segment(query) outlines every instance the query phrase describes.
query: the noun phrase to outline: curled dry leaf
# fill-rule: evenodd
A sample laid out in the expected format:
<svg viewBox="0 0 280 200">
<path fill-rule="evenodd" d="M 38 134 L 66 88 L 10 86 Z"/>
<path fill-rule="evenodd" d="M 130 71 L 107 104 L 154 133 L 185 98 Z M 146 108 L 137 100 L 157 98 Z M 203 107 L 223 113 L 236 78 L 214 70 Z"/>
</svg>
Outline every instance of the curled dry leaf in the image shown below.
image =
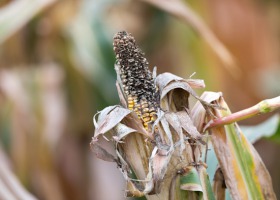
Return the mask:
<svg viewBox="0 0 280 200">
<path fill-rule="evenodd" d="M 200 103 L 202 102 L 197 102 L 191 110 L 190 115 L 194 124 L 194 125 L 201 134 L 205 125 L 207 115 L 206 117 L 207 112 L 204 108 L 204 106 Z M 222 93 L 220 92 L 204 92 L 201 96 L 200 98 L 204 101 L 209 103 L 218 100 L 222 95 Z"/>
<path fill-rule="evenodd" d="M 205 101 L 198 96 L 191 86 L 194 86 L 194 88 L 199 87 L 203 87 L 204 85 L 203 81 L 199 80 L 187 80 L 174 75 L 170 73 L 165 73 L 160 75 L 156 78 L 156 82 L 161 92 L 160 98 L 161 99 L 160 104 L 160 105 L 163 110 L 172 111 L 178 111 L 185 110 L 189 108 L 189 96 L 191 95 L 201 103 L 207 113 L 213 116 L 215 115 L 211 112 L 211 108 L 220 107 L 214 104 L 211 104 L 206 101 Z"/>
<path fill-rule="evenodd" d="M 160 98 L 161 100 L 160 104 L 162 109 L 172 111 L 177 111 L 182 110 L 189 107 L 188 102 L 189 94 L 194 95 L 192 96 L 197 96 L 186 80 L 170 73 L 163 73 L 156 78 L 156 82 L 161 92 Z"/>
<path fill-rule="evenodd" d="M 205 88 L 205 85 L 204 80 L 198 79 L 186 79 L 187 83 L 192 87 L 190 88 Z"/>
<path fill-rule="evenodd" d="M 118 158 L 114 155 L 110 153 L 106 150 L 105 151 L 104 145 L 102 146 L 96 141 L 92 140 L 91 145 L 91 150 L 95 153 L 96 157 L 105 161 L 111 162 L 115 162 L 117 159 Z"/>
<path fill-rule="evenodd" d="M 129 114 L 131 113 L 131 111 L 127 109 L 118 106 L 115 106 L 111 107 L 105 108 L 103 112 L 101 110 L 101 116 L 99 119 L 100 123 L 98 123 L 98 126 L 95 131 L 95 135 L 103 134 L 107 132 L 117 125 L 121 120 Z M 103 120 L 103 115 L 107 115 L 104 118 Z"/>
</svg>

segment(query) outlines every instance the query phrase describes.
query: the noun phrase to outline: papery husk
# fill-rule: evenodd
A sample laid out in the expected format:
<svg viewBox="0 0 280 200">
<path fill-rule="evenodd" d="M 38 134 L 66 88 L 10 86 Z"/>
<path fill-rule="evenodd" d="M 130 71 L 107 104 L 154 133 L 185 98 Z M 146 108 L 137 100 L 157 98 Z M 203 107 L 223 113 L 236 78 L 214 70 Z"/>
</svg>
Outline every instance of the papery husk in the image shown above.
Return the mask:
<svg viewBox="0 0 280 200">
<path fill-rule="evenodd" d="M 164 199 L 169 196 L 169 188 L 171 183 L 172 177 L 176 175 L 176 171 L 193 162 L 192 155 L 190 157 L 192 150 L 189 144 L 182 153 L 179 147 L 175 149 L 170 149 L 170 147 L 174 147 L 172 139 L 172 135 L 175 135 L 174 130 L 170 130 L 167 120 L 163 117 L 159 123 L 162 128 L 163 137 L 167 145 L 158 147 L 151 143 L 149 137 L 142 132 L 141 134 L 134 129 L 129 127 L 134 126 L 134 128 L 138 118 L 134 119 L 128 111 L 122 121 L 126 124 L 119 122 L 111 129 L 108 128 L 118 121 L 112 122 L 108 116 L 114 116 L 114 113 L 110 115 L 115 110 L 121 109 L 117 107 L 111 107 L 100 112 L 100 116 L 104 116 L 104 112 L 109 114 L 98 122 L 95 123 L 100 124 L 96 130 L 95 136 L 92 141 L 91 147 L 96 156 L 107 161 L 114 161 L 118 163 L 120 168 L 126 179 L 129 192 L 126 194 L 130 196 L 136 196 L 147 195 L 147 199 L 159 198 Z M 137 175 L 137 181 L 132 181 L 131 170 Z M 108 148 L 104 143 L 111 143 L 111 148 Z M 97 131 L 107 130 L 107 132 L 97 132 Z M 115 146 L 115 152 L 111 149 Z M 147 194 L 157 194 L 155 195 L 149 195 Z"/>
<path fill-rule="evenodd" d="M 132 171 L 137 171 L 137 178 L 144 180 L 146 176 L 148 167 L 148 159 L 143 158 L 149 158 L 150 152 L 148 146 L 145 146 L 145 139 L 149 138 L 148 134 L 142 126 L 140 121 L 134 113 L 127 109 L 123 108 L 119 106 L 112 106 L 106 108 L 99 113 L 98 121 L 96 122 L 94 119 L 96 126 L 95 133 L 91 143 L 91 148 L 97 157 L 106 161 L 116 162 L 124 176 L 130 184 L 130 179 L 129 175 L 131 175 Z M 134 162 L 129 162 L 130 160 L 134 160 Z M 135 193 L 135 196 L 139 195 L 137 190 L 137 195 Z M 134 152 L 138 150 L 140 152 Z M 122 156 L 125 155 L 125 158 Z"/>
<path fill-rule="evenodd" d="M 226 196 L 225 195 L 226 190 L 226 186 L 223 174 L 221 170 L 221 168 L 218 168 L 215 173 L 213 183 L 213 190 L 215 194 L 215 198 L 218 200 L 224 200 Z"/>
</svg>

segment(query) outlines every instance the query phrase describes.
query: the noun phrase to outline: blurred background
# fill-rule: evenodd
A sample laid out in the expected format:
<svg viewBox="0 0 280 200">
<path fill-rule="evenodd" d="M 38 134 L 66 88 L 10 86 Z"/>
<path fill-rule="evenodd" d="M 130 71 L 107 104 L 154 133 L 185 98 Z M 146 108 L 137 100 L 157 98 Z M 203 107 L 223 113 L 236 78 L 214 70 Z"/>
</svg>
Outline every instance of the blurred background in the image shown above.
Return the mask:
<svg viewBox="0 0 280 200">
<path fill-rule="evenodd" d="M 126 30 L 134 36 L 150 62 L 150 67 L 157 66 L 158 74 L 167 71 L 186 78 L 196 72 L 193 78 L 205 79 L 207 91 L 222 91 L 227 102 L 233 112 L 249 107 L 264 99 L 275 97 L 280 94 L 280 2 L 276 0 L 206 0 L 172 1 L 142 0 L 0 0 L 0 181 L 0 199 L 8 200 L 13 199 L 97 200 L 124 199 L 124 181 L 116 165 L 97 160 L 90 151 L 89 144 L 94 131 L 92 120 L 93 115 L 107 106 L 119 103 L 115 86 L 116 76 L 114 70 L 115 57 L 112 48 L 113 36 L 117 31 Z M 255 145 L 271 174 L 276 192 L 280 199 L 280 162 L 279 157 L 280 145 L 279 140 L 259 140 Z M 262 122 L 271 115 L 266 115 L 242 121 L 241 124 L 252 125 Z M 204 91 L 198 90 L 199 95 Z"/>
</svg>

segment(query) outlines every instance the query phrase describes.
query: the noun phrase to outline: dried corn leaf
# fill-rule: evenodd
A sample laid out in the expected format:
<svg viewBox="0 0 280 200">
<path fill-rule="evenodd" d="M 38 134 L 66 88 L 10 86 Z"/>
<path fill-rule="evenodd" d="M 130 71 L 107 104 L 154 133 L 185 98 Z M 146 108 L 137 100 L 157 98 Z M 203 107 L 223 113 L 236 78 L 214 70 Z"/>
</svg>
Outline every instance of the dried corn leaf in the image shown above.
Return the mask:
<svg viewBox="0 0 280 200">
<path fill-rule="evenodd" d="M 113 137 L 116 142 L 121 142 L 121 140 L 125 138 L 125 137 L 131 133 L 136 132 L 137 132 L 136 130 L 129 127 L 124 124 L 121 123 L 117 124 L 114 128 L 114 132 L 116 133 Z"/>
<path fill-rule="evenodd" d="M 189 107 L 189 94 L 192 89 L 186 82 L 182 81 L 173 81 L 166 85 L 161 92 L 161 108 L 166 110 L 173 111 L 180 111 L 184 109 Z"/>
<path fill-rule="evenodd" d="M 177 114 L 172 112 L 168 113 L 167 114 L 166 112 L 165 117 L 168 122 L 173 128 L 177 133 L 179 137 L 179 142 L 178 140 L 180 147 L 180 154 L 182 154 L 182 153 L 185 148 L 184 134 L 183 133 L 182 127 L 178 118 Z"/>
<path fill-rule="evenodd" d="M 132 112 L 127 109 L 123 108 L 119 106 L 109 106 L 99 112 L 98 120 L 96 121 L 94 116 L 94 123 L 96 128 L 94 136 L 91 143 L 91 149 L 95 154 L 99 158 L 108 161 L 113 162 L 117 160 L 117 155 L 114 148 L 113 141 L 118 142 L 131 133 L 136 131 L 135 129 L 127 127 L 126 125 L 119 123 Z M 132 118 L 134 117 L 129 117 Z"/>
<path fill-rule="evenodd" d="M 226 196 L 225 195 L 226 186 L 223 174 L 221 170 L 221 168 L 218 168 L 215 173 L 213 183 L 213 189 L 215 194 L 215 198 L 218 200 L 224 200 Z"/>
<path fill-rule="evenodd" d="M 202 192 L 202 188 L 198 172 L 194 166 L 189 166 L 185 169 L 185 173 L 180 177 L 180 186 L 181 190 L 194 191 L 198 192 Z"/>
<path fill-rule="evenodd" d="M 206 119 L 206 111 L 201 103 L 202 102 L 197 102 L 191 110 L 190 115 L 195 127 L 196 127 L 199 132 L 203 132 L 203 129 L 205 125 Z M 222 93 L 220 92 L 204 92 L 201 96 L 200 98 L 206 102 L 210 103 L 211 102 L 218 100 L 222 95 Z"/>
<path fill-rule="evenodd" d="M 198 79 L 186 79 L 187 83 L 193 88 L 205 88 L 205 85 L 204 80 Z"/>
<path fill-rule="evenodd" d="M 167 73 L 159 74 L 156 78 L 156 83 L 159 88 L 160 91 L 162 91 L 166 85 L 172 81 L 179 81 L 184 79 L 180 77 L 170 73 L 166 72 Z"/>
<path fill-rule="evenodd" d="M 155 193 L 159 193 L 160 191 L 160 186 L 162 182 L 163 181 L 167 171 L 170 161 L 172 154 L 172 152 L 169 152 L 165 155 L 160 154 L 162 153 L 158 153 L 153 157 L 151 157 L 152 164 L 153 180 L 155 183 Z"/>
<path fill-rule="evenodd" d="M 155 192 L 158 193 L 160 189 L 160 185 L 164 178 L 166 174 L 169 164 L 172 155 L 174 151 L 174 145 L 172 136 L 173 134 L 171 130 L 170 129 L 169 124 L 165 117 L 163 116 L 160 120 L 160 121 L 157 127 L 158 127 L 158 131 L 155 132 L 156 136 L 155 135 L 156 142 L 156 146 L 154 149 L 154 153 L 151 157 L 150 159 L 150 163 L 152 167 L 153 176 L 153 180 L 155 183 Z"/>
<path fill-rule="evenodd" d="M 187 112 L 183 111 L 179 112 L 177 112 L 177 115 L 180 123 L 182 127 L 187 133 L 190 137 L 190 138 L 201 141 L 201 135 L 198 131 L 196 127 L 194 126 L 193 122 L 189 116 Z"/>
<path fill-rule="evenodd" d="M 203 192 L 203 199 L 206 200 L 215 200 L 215 198 L 210 181 L 209 182 L 209 177 L 206 170 L 206 166 L 203 164 L 199 164 L 197 168 L 201 184 Z"/>
<path fill-rule="evenodd" d="M 146 138 L 141 134 L 134 133 L 136 134 L 131 134 L 129 135 L 125 138 L 123 143 L 118 144 L 122 152 L 120 153 L 125 156 L 124 157 L 126 161 L 129 165 L 135 174 L 137 178 L 138 181 L 135 182 L 135 187 L 144 194 L 146 194 L 150 192 L 153 188 L 153 183 L 151 178 L 152 170 L 151 172 L 149 157 L 150 159 L 152 149 L 149 144 L 145 141 Z M 129 192 L 133 194 L 133 190 Z"/>
<path fill-rule="evenodd" d="M 203 81 L 201 80 L 189 79 L 184 79 L 180 77 L 174 75 L 170 73 L 164 73 L 159 75 L 156 79 L 157 87 L 158 85 L 160 92 L 161 90 L 161 94 L 160 98 L 161 100 L 160 104 L 162 109 L 170 111 L 180 111 L 185 109 L 189 107 L 189 99 L 188 99 L 190 94 L 201 102 L 206 110 L 208 110 L 208 105 L 200 99 L 192 88 L 200 88 L 205 86 Z"/>
<path fill-rule="evenodd" d="M 117 163 L 127 182 L 127 186 L 129 191 L 127 195 L 134 196 L 144 195 L 152 190 L 153 184 L 151 178 L 147 177 L 147 174 L 151 174 L 148 167 L 149 163 L 149 157 L 151 154 L 151 149 L 145 140 L 147 139 L 148 135 L 136 115 L 129 110 L 118 106 L 111 106 L 106 108 L 99 113 L 98 120 L 93 119 L 96 126 L 95 134 L 91 143 L 91 148 L 97 157 L 106 161 L 117 162 Z M 138 181 L 134 181 L 128 176 L 131 176 L 131 167 L 139 179 Z M 141 182 L 142 179 L 143 185 Z"/>
<path fill-rule="evenodd" d="M 125 117 L 129 114 L 131 113 L 131 111 L 127 109 L 123 108 L 119 106 L 111 106 L 106 108 L 100 112 L 100 117 L 98 120 L 98 125 L 96 128 L 95 133 L 95 137 L 99 135 L 100 134 L 104 134 L 110 130 L 114 127 Z"/>
<path fill-rule="evenodd" d="M 226 185 L 231 195 L 232 199 L 276 199 L 273 189 L 270 176 L 257 152 L 240 130 L 237 124 L 232 124 L 224 126 L 212 128 L 210 131 L 211 135 L 211 139 L 213 146 L 224 176 Z M 230 113 L 229 108 L 221 96 L 215 102 L 228 110 L 215 110 L 216 116 L 221 117 L 229 115 Z M 220 95 L 212 93 L 207 93 L 202 96 L 202 99 L 209 102 Z"/>
<path fill-rule="evenodd" d="M 173 151 L 174 149 L 174 147 L 172 135 L 171 131 L 169 127 L 169 124 L 165 117 L 163 117 L 160 121 L 160 123 L 163 128 L 162 135 L 164 134 L 164 136 L 162 137 L 167 138 L 167 141 L 166 139 L 164 144 L 167 145 L 168 145 L 168 149 L 166 149 L 169 153 L 169 151 Z"/>
<path fill-rule="evenodd" d="M 123 107 L 125 108 L 129 107 L 127 105 L 127 103 L 124 96 L 123 92 L 120 85 L 118 81 L 116 82 L 116 86 L 119 98 L 120 98 L 120 102 Z"/>
<path fill-rule="evenodd" d="M 200 79 L 184 79 L 171 73 L 166 72 L 166 73 L 161 74 L 156 77 L 156 82 L 160 90 L 162 91 L 165 86 L 172 81 L 184 81 L 188 83 L 192 88 L 204 88 L 205 86 L 204 80 Z"/>
<path fill-rule="evenodd" d="M 99 142 L 92 140 L 90 146 L 91 144 L 91 149 L 92 151 L 98 158 L 108 162 L 115 162 L 117 160 L 117 156 L 115 155 L 114 155 L 107 150 L 105 149 L 104 145 L 100 145 L 100 143 L 102 142 L 98 141 Z"/>
</svg>

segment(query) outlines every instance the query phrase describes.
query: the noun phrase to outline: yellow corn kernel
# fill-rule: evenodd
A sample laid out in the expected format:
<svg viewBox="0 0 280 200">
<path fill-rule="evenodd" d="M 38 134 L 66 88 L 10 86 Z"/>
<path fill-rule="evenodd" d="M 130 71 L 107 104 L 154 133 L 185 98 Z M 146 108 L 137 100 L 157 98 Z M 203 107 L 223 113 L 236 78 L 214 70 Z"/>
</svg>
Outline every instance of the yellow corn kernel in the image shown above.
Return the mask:
<svg viewBox="0 0 280 200">
<path fill-rule="evenodd" d="M 156 112 L 150 112 L 150 116 L 152 117 L 156 115 Z"/>
<path fill-rule="evenodd" d="M 134 105 L 134 102 L 132 101 L 128 101 L 128 104 Z"/>
<path fill-rule="evenodd" d="M 145 113 L 149 112 L 149 108 L 144 108 L 143 107 L 142 112 Z"/>
<path fill-rule="evenodd" d="M 130 106 L 134 107 L 134 103 L 130 102 L 128 102 L 128 106 Z"/>
<path fill-rule="evenodd" d="M 148 130 L 148 123 L 144 122 L 143 125 L 146 130 Z"/>
<path fill-rule="evenodd" d="M 146 124 L 147 123 L 151 121 L 151 118 L 149 117 L 144 117 L 143 120 Z"/>
<path fill-rule="evenodd" d="M 148 114 L 150 113 L 142 113 L 142 116 L 143 118 L 151 116 Z"/>
</svg>

